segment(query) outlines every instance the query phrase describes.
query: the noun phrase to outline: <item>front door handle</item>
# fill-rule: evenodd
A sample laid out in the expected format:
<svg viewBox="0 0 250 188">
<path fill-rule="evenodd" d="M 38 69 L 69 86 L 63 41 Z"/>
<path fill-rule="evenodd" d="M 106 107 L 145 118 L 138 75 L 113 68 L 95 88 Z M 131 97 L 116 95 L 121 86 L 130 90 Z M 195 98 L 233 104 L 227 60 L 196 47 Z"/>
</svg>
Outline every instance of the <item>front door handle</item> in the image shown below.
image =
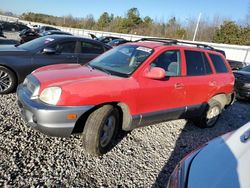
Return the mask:
<svg viewBox="0 0 250 188">
<path fill-rule="evenodd" d="M 75 55 L 70 55 L 66 57 L 69 59 L 73 58 L 77 58 L 76 57 Z"/>
<path fill-rule="evenodd" d="M 174 85 L 175 89 L 183 89 L 184 88 L 184 84 L 182 83 L 177 83 Z"/>
<path fill-rule="evenodd" d="M 216 81 L 210 81 L 209 84 L 209 86 L 216 86 Z"/>
</svg>

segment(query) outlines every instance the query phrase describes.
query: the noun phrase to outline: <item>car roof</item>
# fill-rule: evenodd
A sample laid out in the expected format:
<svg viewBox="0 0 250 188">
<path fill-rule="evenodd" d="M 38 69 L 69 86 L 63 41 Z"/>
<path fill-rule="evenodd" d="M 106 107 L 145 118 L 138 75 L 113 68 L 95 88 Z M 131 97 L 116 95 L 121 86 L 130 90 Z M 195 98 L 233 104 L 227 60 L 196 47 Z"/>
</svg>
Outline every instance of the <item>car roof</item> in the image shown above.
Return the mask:
<svg viewBox="0 0 250 188">
<path fill-rule="evenodd" d="M 207 51 L 222 55 L 224 55 L 226 53 L 222 50 L 214 49 L 213 47 L 206 44 L 193 42 L 181 41 L 175 39 L 149 38 L 142 38 L 142 39 L 132 42 L 126 44 L 143 46 L 144 47 L 156 49 L 157 48 L 165 46 L 166 47 L 170 47 L 168 46 L 175 47 L 181 49 L 186 49 L 202 51 Z M 225 53 L 222 53 L 223 52 Z"/>
<path fill-rule="evenodd" d="M 59 39 L 59 40 L 62 39 L 76 39 L 83 40 L 91 42 L 100 44 L 100 45 L 104 46 L 109 49 L 113 47 L 110 47 L 110 46 L 103 43 L 99 41 L 85 37 L 80 37 L 72 35 L 66 35 L 58 34 L 55 34 L 51 35 L 42 36 L 45 38 L 51 38 L 56 40 Z"/>
<path fill-rule="evenodd" d="M 80 37 L 71 35 L 67 35 L 57 34 L 59 35 L 55 34 L 53 35 L 47 35 L 43 37 L 47 38 L 45 37 L 49 38 L 58 39 L 66 38 L 79 39 L 84 39 L 91 40 L 91 39 L 83 37 Z"/>
</svg>

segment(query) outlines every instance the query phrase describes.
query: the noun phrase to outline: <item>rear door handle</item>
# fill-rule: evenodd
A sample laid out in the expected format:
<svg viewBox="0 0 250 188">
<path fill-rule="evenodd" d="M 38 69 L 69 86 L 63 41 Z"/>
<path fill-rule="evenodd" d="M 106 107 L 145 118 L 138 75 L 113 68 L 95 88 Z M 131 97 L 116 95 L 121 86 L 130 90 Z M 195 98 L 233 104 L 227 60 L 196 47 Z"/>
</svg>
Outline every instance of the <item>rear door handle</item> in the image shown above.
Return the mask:
<svg viewBox="0 0 250 188">
<path fill-rule="evenodd" d="M 184 88 L 184 84 L 182 83 L 177 83 L 174 85 L 175 89 L 180 89 Z"/>
</svg>

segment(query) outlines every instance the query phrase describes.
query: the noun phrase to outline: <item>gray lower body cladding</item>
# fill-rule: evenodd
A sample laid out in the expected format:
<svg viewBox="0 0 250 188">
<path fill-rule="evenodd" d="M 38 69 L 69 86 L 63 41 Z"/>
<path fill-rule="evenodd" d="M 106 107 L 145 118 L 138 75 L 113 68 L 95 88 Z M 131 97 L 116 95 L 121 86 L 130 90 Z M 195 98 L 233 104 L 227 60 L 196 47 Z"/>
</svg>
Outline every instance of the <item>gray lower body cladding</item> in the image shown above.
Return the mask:
<svg viewBox="0 0 250 188">
<path fill-rule="evenodd" d="M 78 118 L 87 111 L 91 109 L 94 106 L 71 106 L 67 107 L 63 106 L 54 106 L 43 103 L 37 99 L 36 100 L 30 99 L 28 92 L 21 84 L 17 89 L 18 103 L 19 108 L 20 106 L 22 116 L 28 123 L 31 127 L 36 129 L 45 134 L 50 136 L 65 137 L 69 137 L 71 134 L 74 128 Z M 67 119 L 68 114 L 75 114 L 77 118 L 75 119 Z"/>
</svg>

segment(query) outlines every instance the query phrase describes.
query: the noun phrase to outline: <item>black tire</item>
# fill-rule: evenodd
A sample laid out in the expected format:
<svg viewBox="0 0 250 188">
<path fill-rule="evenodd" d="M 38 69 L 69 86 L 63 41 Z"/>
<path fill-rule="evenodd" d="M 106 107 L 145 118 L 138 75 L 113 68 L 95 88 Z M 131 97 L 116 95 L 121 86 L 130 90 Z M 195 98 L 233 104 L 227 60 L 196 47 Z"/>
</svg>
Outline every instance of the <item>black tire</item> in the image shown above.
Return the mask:
<svg viewBox="0 0 250 188">
<path fill-rule="evenodd" d="M 207 108 L 201 117 L 196 118 L 192 119 L 193 123 L 197 126 L 201 128 L 209 128 L 213 127 L 216 123 L 222 111 L 222 107 L 221 103 L 214 99 L 211 99 L 208 103 Z M 213 110 L 215 111 L 213 115 L 211 115 L 212 111 Z"/>
<path fill-rule="evenodd" d="M 83 140 L 84 146 L 87 152 L 93 155 L 98 156 L 99 156 L 106 153 L 110 150 L 112 146 L 112 142 L 117 135 L 119 128 L 119 114 L 118 110 L 111 105 L 104 105 L 91 113 L 87 119 L 83 132 L 82 138 Z M 105 128 L 109 130 L 105 132 Z M 108 125 L 106 124 L 110 124 L 110 121 L 112 125 Z M 105 137 L 107 136 L 108 138 Z"/>
<path fill-rule="evenodd" d="M 15 75 L 12 71 L 5 67 L 4 66 L 0 66 L 0 94 L 6 94 L 10 93 L 16 88 L 17 84 L 17 80 Z"/>
</svg>

